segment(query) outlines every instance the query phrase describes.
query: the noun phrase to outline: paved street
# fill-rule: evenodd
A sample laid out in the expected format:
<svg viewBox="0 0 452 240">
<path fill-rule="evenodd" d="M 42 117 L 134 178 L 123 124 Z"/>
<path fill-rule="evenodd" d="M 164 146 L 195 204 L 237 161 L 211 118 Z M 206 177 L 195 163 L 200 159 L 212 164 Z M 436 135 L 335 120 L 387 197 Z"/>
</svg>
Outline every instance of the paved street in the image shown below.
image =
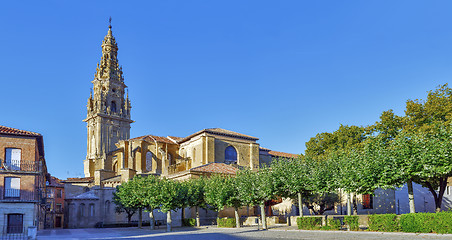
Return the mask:
<svg viewBox="0 0 452 240">
<path fill-rule="evenodd" d="M 42 230 L 38 232 L 38 239 L 132 239 L 151 239 L 155 240 L 166 239 L 183 240 L 187 239 L 212 240 L 224 240 L 228 239 L 235 240 L 243 240 L 247 239 L 251 240 L 282 239 L 363 239 L 414 239 L 452 239 L 452 234 L 443 235 L 431 234 L 393 233 L 359 232 L 335 231 L 318 231 L 296 230 L 292 227 L 279 226 L 266 231 L 260 231 L 253 227 L 247 227 L 239 229 L 220 229 L 215 227 L 203 228 L 175 228 L 173 232 L 168 233 L 162 229 L 155 230 L 131 228 L 112 228 L 98 229 L 94 228 L 84 229 L 70 229 Z"/>
</svg>

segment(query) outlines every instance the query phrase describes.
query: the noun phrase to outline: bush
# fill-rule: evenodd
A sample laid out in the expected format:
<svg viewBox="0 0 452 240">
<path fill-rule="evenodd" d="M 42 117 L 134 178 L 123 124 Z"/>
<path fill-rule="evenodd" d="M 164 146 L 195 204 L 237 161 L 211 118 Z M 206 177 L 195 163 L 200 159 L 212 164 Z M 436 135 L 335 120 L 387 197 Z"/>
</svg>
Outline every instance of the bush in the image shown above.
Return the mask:
<svg viewBox="0 0 452 240">
<path fill-rule="evenodd" d="M 359 225 L 358 221 L 359 217 L 357 216 L 344 216 L 344 224 L 348 225 L 349 229 L 353 231 L 358 231 L 359 229 Z"/>
<path fill-rule="evenodd" d="M 329 229 L 326 230 L 341 230 L 342 226 L 341 221 L 340 219 L 329 218 L 331 219 L 328 219 L 328 225 Z"/>
<path fill-rule="evenodd" d="M 369 215 L 369 230 L 374 231 L 392 232 L 399 231 L 399 221 L 396 214 L 372 214 L 374 215 Z"/>
<path fill-rule="evenodd" d="M 443 234 L 448 233 L 452 233 L 452 210 L 447 212 L 431 213 L 413 213 L 405 214 L 401 215 L 400 220 L 400 227 L 403 232 L 408 232 L 431 233 L 439 233 Z"/>
<path fill-rule="evenodd" d="M 192 218 L 187 218 L 183 219 L 183 225 L 186 226 L 195 226 L 196 224 L 196 219 Z"/>
<path fill-rule="evenodd" d="M 236 227 L 236 223 L 235 218 L 218 218 L 217 221 L 217 226 L 219 227 L 232 228 Z"/>
<path fill-rule="evenodd" d="M 322 225 L 322 217 L 298 217 L 297 219 L 297 223 L 298 229 L 304 229 L 309 230 L 316 229 L 320 229 Z"/>
</svg>

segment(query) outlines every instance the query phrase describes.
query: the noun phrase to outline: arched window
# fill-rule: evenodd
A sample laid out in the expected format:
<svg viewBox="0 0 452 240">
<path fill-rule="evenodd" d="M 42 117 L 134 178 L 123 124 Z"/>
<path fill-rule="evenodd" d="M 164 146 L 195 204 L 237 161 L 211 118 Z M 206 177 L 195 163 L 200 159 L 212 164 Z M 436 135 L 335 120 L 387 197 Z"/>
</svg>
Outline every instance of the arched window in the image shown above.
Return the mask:
<svg viewBox="0 0 452 240">
<path fill-rule="evenodd" d="M 116 103 L 117 102 L 113 101 L 111 103 L 111 110 L 112 112 L 116 112 Z"/>
<path fill-rule="evenodd" d="M 89 217 L 94 217 L 95 215 L 95 206 L 92 202 L 89 206 Z"/>
<path fill-rule="evenodd" d="M 228 164 L 237 164 L 237 153 L 234 147 L 232 146 L 228 146 L 225 150 L 225 163 Z"/>
<path fill-rule="evenodd" d="M 110 212 L 110 202 L 108 199 L 105 203 L 105 215 L 107 216 Z"/>
<path fill-rule="evenodd" d="M 79 205 L 79 216 L 80 218 L 85 217 L 85 204 L 83 203 Z"/>
<path fill-rule="evenodd" d="M 194 158 L 191 160 L 196 161 L 196 148 L 193 148 L 192 157 Z"/>
<path fill-rule="evenodd" d="M 153 156 L 152 152 L 147 152 L 146 155 L 146 172 L 148 172 L 152 171 L 152 160 Z"/>
</svg>

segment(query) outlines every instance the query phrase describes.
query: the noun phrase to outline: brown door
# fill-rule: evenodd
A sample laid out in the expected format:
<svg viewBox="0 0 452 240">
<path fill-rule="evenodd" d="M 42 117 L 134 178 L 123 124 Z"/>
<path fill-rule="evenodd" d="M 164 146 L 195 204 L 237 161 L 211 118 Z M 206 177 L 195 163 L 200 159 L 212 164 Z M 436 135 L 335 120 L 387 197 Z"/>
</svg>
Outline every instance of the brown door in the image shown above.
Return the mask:
<svg viewBox="0 0 452 240">
<path fill-rule="evenodd" d="M 7 233 L 22 233 L 23 231 L 23 214 L 8 214 Z"/>
<path fill-rule="evenodd" d="M 55 228 L 61 228 L 61 216 L 56 216 L 55 221 Z"/>
</svg>

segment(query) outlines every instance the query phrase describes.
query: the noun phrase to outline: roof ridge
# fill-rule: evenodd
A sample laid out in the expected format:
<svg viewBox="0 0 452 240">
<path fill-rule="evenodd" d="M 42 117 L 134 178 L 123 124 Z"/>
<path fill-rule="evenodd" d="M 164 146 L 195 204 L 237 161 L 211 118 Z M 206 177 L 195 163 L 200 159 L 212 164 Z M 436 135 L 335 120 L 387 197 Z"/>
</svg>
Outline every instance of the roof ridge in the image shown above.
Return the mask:
<svg viewBox="0 0 452 240">
<path fill-rule="evenodd" d="M 0 126 L 0 133 L 12 134 L 21 135 L 41 136 L 43 136 L 39 133 L 33 132 L 31 131 L 23 130 L 15 128 L 5 126 L 1 125 Z"/>
</svg>

